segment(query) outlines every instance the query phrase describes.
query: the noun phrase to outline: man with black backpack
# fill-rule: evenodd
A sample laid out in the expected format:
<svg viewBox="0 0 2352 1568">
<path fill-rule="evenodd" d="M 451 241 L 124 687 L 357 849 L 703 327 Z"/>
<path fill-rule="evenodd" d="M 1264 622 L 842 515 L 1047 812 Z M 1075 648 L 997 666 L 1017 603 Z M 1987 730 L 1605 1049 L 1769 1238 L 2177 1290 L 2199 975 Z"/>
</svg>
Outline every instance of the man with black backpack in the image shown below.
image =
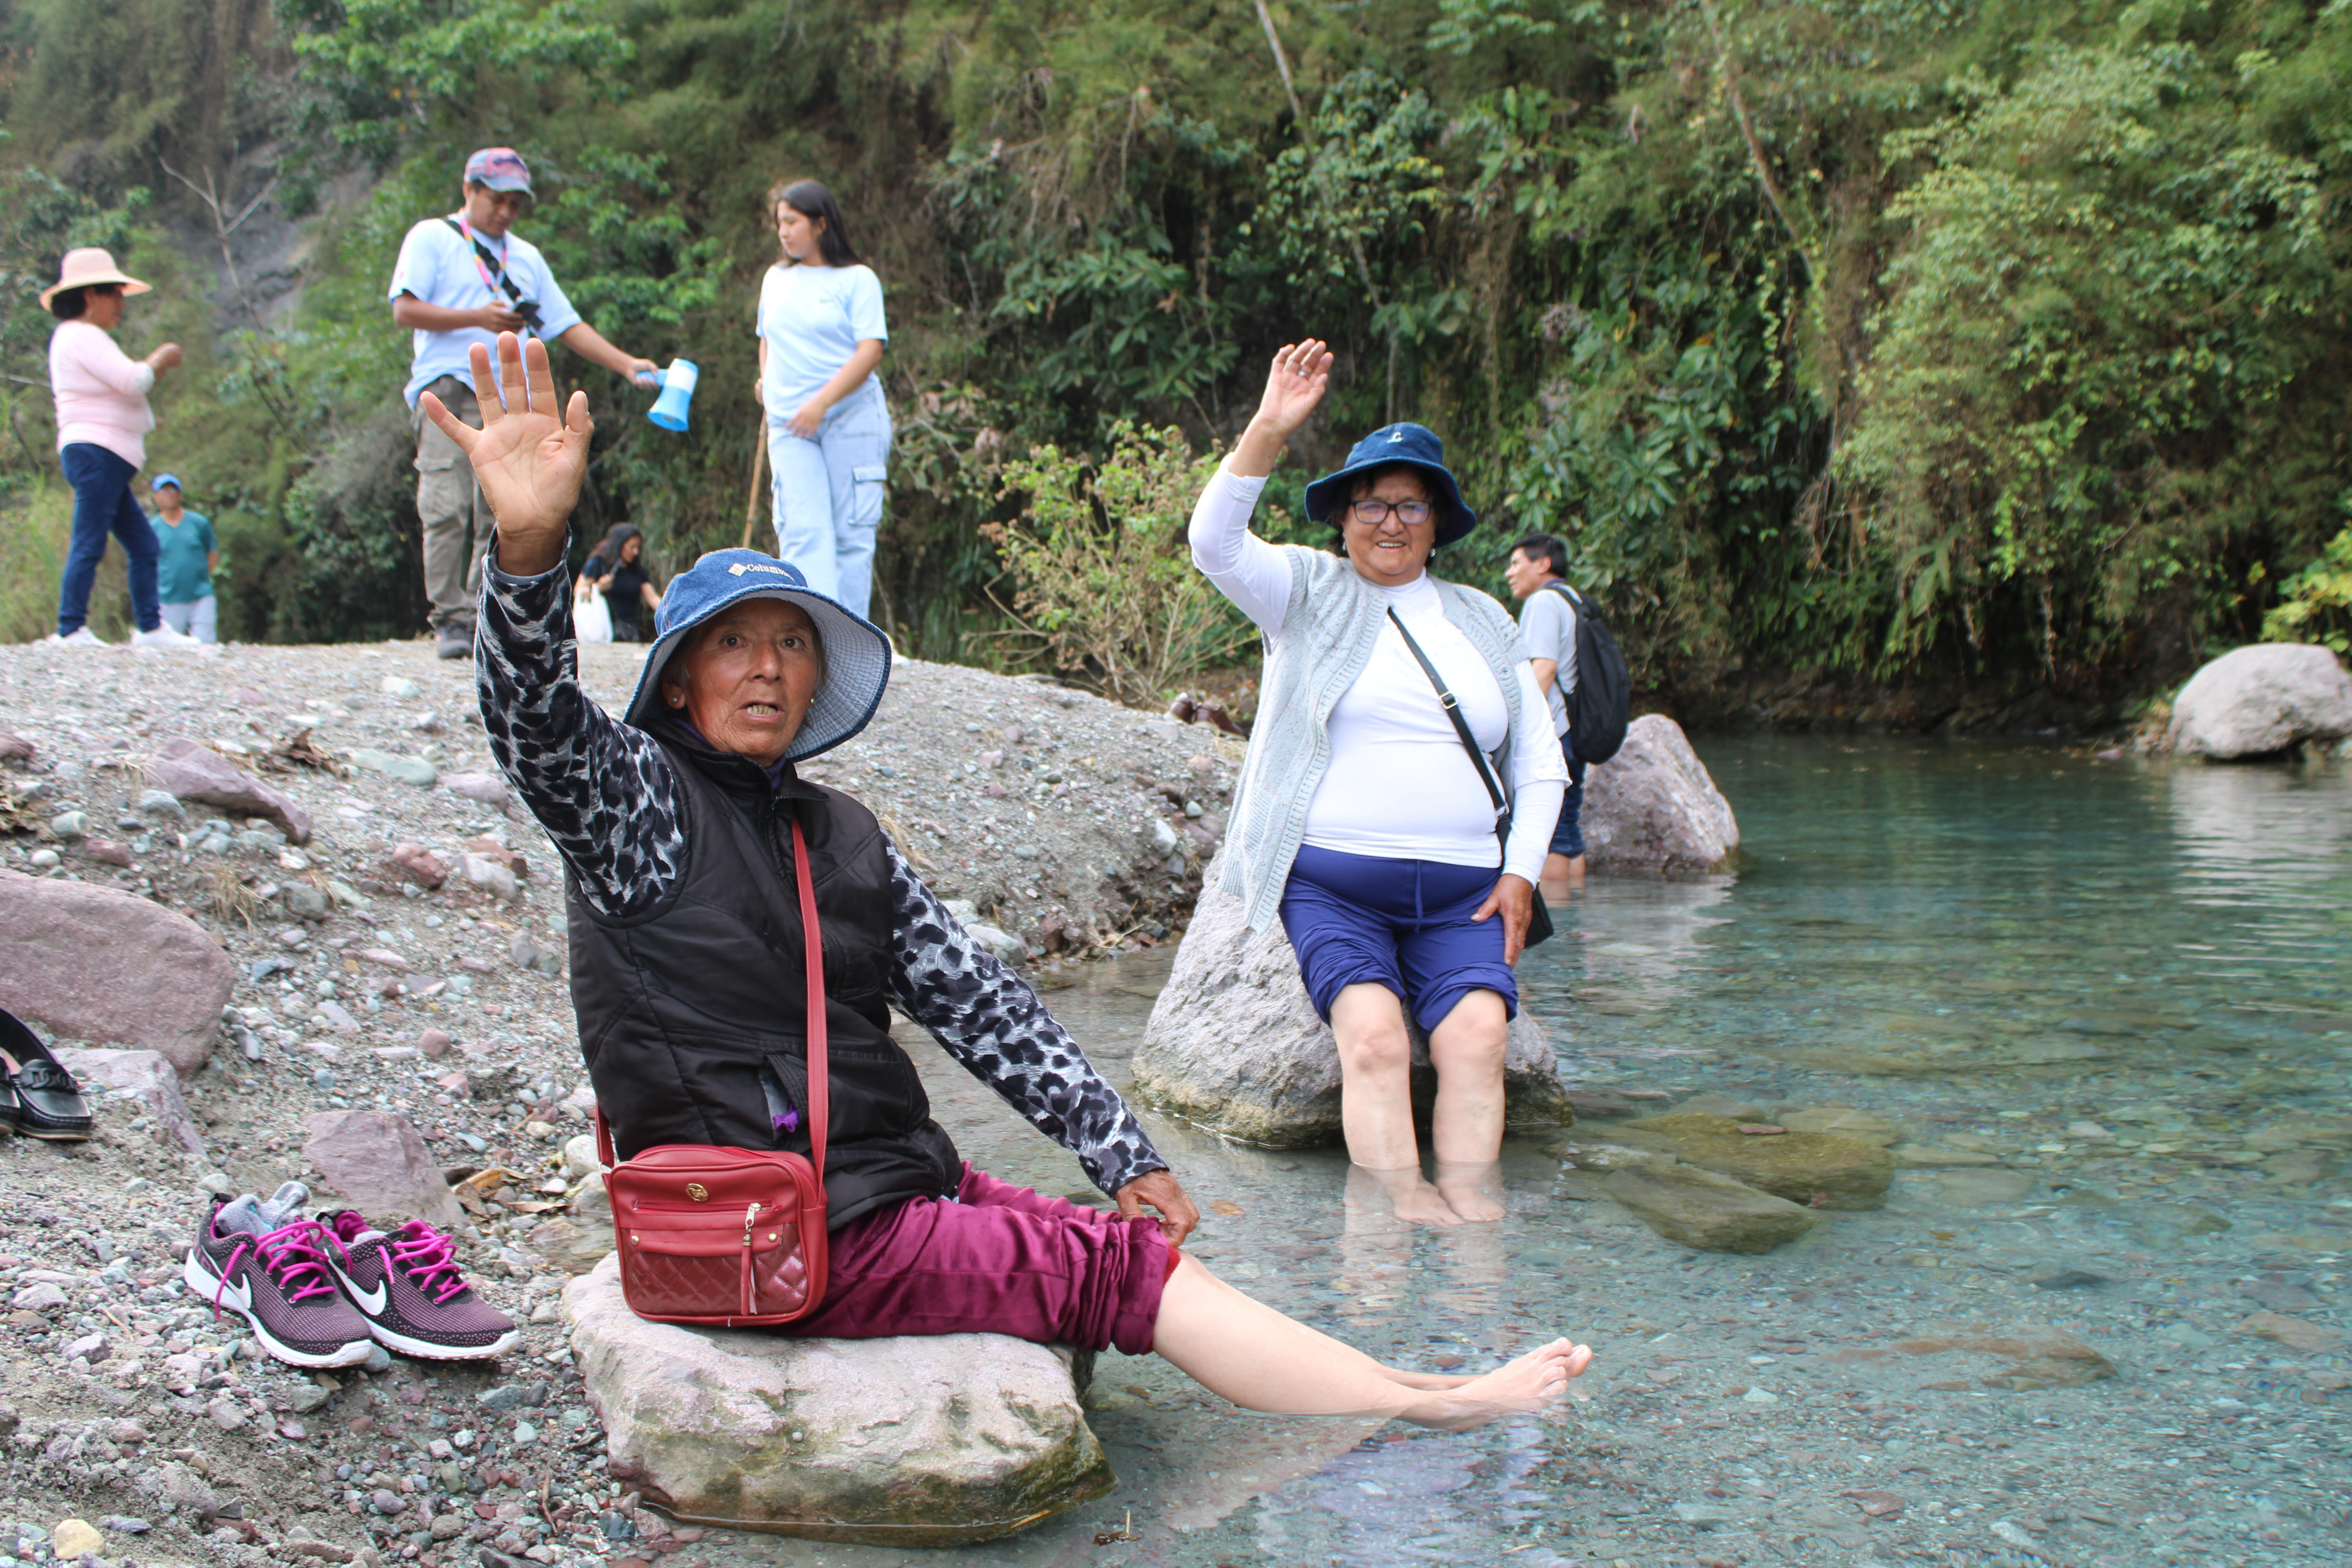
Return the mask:
<svg viewBox="0 0 2352 1568">
<path fill-rule="evenodd" d="M 1538 687 L 1544 690 L 1571 776 L 1542 872 L 1543 891 L 1552 897 L 1582 884 L 1585 869 L 1585 849 L 1580 820 L 1586 768 L 1616 754 L 1629 721 L 1629 678 L 1617 645 L 1592 605 L 1566 584 L 1567 546 L 1558 536 L 1536 532 L 1514 544 L 1505 575 L 1513 595 L 1523 602 L 1519 625 Z"/>
<path fill-rule="evenodd" d="M 468 372 L 468 351 L 477 342 L 495 350 L 497 334 L 505 331 L 563 342 L 586 358 L 650 387 L 658 382 L 655 363 L 624 353 L 583 321 L 562 292 L 538 249 L 509 230 L 530 196 L 530 173 L 520 154 L 508 147 L 478 150 L 466 163 L 461 210 L 414 225 L 404 241 L 388 289 L 395 322 L 414 333 L 412 373 L 404 393 L 417 431 L 418 509 L 423 525 L 424 571 L 439 657 L 471 658 L 479 560 L 492 524 L 465 454 L 432 424 L 415 414 L 421 394 L 429 388 L 463 423 L 479 429 L 483 422 Z"/>
</svg>

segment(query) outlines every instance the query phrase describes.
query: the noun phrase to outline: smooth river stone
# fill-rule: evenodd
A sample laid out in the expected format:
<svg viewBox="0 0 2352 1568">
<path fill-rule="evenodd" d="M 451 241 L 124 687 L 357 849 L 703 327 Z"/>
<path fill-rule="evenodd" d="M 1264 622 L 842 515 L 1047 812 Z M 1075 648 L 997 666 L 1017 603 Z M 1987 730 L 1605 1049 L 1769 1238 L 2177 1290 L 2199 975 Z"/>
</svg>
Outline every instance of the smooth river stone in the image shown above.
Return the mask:
<svg viewBox="0 0 2352 1568">
<path fill-rule="evenodd" d="M 1801 1236 L 1821 1221 L 1818 1212 L 1748 1187 L 1729 1178 L 1687 1164 L 1657 1164 L 1618 1170 L 1601 1183 L 1601 1190 L 1666 1239 L 1696 1249 L 1742 1254 L 1761 1254 Z"/>
<path fill-rule="evenodd" d="M 1664 1149 L 1688 1163 L 1730 1177 L 1751 1187 L 1807 1206 L 1844 1211 L 1881 1207 L 1896 1167 L 1893 1157 L 1875 1145 L 1830 1134 L 1790 1131 L 1765 1136 L 1741 1133 L 1740 1124 L 1726 1117 L 1679 1112 L 1625 1122 L 1612 1129 L 1612 1137 L 1634 1145 Z"/>
</svg>

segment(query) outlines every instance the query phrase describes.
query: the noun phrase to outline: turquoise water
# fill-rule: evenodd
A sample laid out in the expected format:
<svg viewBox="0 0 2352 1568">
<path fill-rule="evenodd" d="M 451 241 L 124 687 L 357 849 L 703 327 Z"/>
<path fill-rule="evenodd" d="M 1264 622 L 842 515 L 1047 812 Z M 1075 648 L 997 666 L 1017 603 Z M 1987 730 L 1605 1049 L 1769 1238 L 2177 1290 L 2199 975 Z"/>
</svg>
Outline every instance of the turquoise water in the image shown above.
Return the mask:
<svg viewBox="0 0 2352 1568">
<path fill-rule="evenodd" d="M 1895 1119 L 1910 1142 L 1971 1163 L 1905 1170 L 1885 1209 L 1843 1215 L 1763 1258 L 1694 1254 L 1661 1240 L 1604 1197 L 1573 1159 L 1609 1128 L 1512 1140 L 1505 1153 L 1512 1216 L 1496 1226 L 1409 1232 L 1349 1188 L 1341 1152 L 1239 1150 L 1158 1120 L 1150 1125 L 1207 1218 L 1191 1250 L 1243 1288 L 1391 1361 L 1473 1370 L 1560 1331 L 1599 1352 L 1574 1405 L 1465 1436 L 1260 1417 L 1223 1406 L 1158 1361 L 1104 1355 L 1090 1404 L 1120 1489 L 1011 1542 L 925 1554 L 736 1539 L 710 1554 L 825 1563 L 1526 1564 L 1996 1563 L 2338 1564 L 2352 1558 L 2345 1516 L 2352 1361 L 2328 1338 L 2352 1327 L 2352 1122 L 2344 1101 L 2352 1047 L 2352 782 L 2340 768 L 2168 768 L 2026 745 L 1780 739 L 1700 742 L 1699 751 L 1740 816 L 1746 852 L 1734 874 L 1675 883 L 1598 878 L 1557 913 L 1561 936 L 1522 964 L 1528 1004 L 1552 1029 L 1570 1081 L 1653 1109 L 1701 1090 L 1751 1102 L 1762 1113 L 1843 1102 Z M 1003 1175 L 1059 1193 L 1084 1185 L 1075 1165 L 942 1061 L 925 1072 L 965 1152 Z M 1165 969 L 1148 955 L 1097 966 L 1052 1002 L 1117 1079 Z M 2114 1373 L 2080 1387 L 2015 1387 L 2019 1360 L 2064 1342 Z"/>
</svg>

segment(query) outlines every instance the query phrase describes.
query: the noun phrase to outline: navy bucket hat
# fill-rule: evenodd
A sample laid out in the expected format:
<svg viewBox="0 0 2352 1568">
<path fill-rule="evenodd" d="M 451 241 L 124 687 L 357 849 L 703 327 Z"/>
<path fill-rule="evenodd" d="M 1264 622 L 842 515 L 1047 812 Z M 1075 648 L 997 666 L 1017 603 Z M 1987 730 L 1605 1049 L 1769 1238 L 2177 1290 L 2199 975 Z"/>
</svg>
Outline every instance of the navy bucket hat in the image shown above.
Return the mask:
<svg viewBox="0 0 2352 1568">
<path fill-rule="evenodd" d="M 1464 503 L 1457 482 L 1444 465 L 1442 441 L 1425 426 L 1409 422 L 1387 426 L 1360 439 L 1341 468 L 1316 479 L 1305 489 L 1306 510 L 1310 521 L 1339 522 L 1336 512 L 1346 503 L 1351 479 L 1360 474 L 1395 465 L 1410 467 L 1428 475 L 1443 510 L 1433 546 L 1444 546 L 1463 538 L 1476 526 L 1476 515 Z"/>
<path fill-rule="evenodd" d="M 877 627 L 810 588 L 799 570 L 755 550 L 731 547 L 706 553 L 686 573 L 673 580 L 656 615 L 656 637 L 624 719 L 642 730 L 661 714 L 660 675 L 691 632 L 725 608 L 745 598 L 772 598 L 796 604 L 810 616 L 823 648 L 824 675 L 800 729 L 785 752 L 785 760 L 796 762 L 822 752 L 857 734 L 871 720 L 887 689 L 893 655 L 889 640 Z"/>
</svg>

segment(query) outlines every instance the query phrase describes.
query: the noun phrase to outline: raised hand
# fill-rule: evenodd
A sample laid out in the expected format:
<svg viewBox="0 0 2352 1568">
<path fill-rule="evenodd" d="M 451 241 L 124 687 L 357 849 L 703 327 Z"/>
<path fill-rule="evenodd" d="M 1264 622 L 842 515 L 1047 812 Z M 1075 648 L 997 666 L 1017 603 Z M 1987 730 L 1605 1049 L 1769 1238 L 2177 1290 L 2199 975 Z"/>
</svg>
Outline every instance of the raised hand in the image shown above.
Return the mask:
<svg viewBox="0 0 2352 1568">
<path fill-rule="evenodd" d="M 1226 467 L 1236 476 L 1255 477 L 1269 474 L 1290 437 L 1307 420 L 1328 390 L 1333 356 L 1324 341 L 1311 339 L 1284 346 L 1275 354 L 1258 411 L 1243 436 Z"/>
<path fill-rule="evenodd" d="M 497 374 L 494 382 L 489 352 L 478 343 L 470 348 L 470 367 L 485 424 L 478 432 L 459 420 L 429 391 L 420 397 L 420 409 L 467 454 L 477 482 L 498 521 L 499 566 L 516 575 L 538 575 L 562 560 L 571 515 L 583 481 L 593 428 L 584 394 L 575 390 L 561 411 L 544 343 L 502 332 L 498 340 Z"/>
</svg>

